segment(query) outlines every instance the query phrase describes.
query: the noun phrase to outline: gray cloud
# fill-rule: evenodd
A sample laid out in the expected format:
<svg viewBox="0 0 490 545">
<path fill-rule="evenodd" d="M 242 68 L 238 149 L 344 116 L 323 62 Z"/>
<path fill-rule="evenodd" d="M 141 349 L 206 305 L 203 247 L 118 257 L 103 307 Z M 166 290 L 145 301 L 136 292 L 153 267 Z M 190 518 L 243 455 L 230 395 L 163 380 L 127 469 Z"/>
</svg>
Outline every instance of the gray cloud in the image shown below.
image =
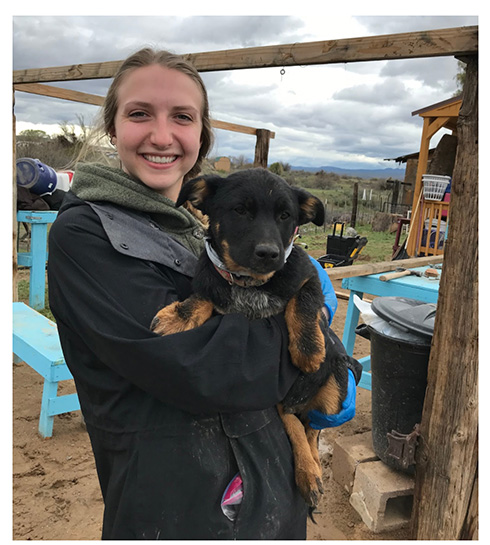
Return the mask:
<svg viewBox="0 0 490 545">
<path fill-rule="evenodd" d="M 374 161 L 417 151 L 420 141 L 421 119 L 410 115 L 412 111 L 450 97 L 456 89 L 457 63 L 453 58 L 425 59 L 345 64 L 340 71 L 331 67 L 287 67 L 283 82 L 278 69 L 227 71 L 202 74 L 210 96 L 212 116 L 218 119 L 276 131 L 276 137 L 271 143 L 270 160 L 300 161 L 304 165 L 325 165 L 334 160 L 342 165 Z M 317 33 L 299 17 L 279 16 L 120 17 L 88 16 L 13 17 L 13 68 L 20 69 L 120 60 L 139 48 L 147 45 L 180 53 L 208 51 L 306 41 L 304 35 L 310 40 L 329 40 L 331 36 Z M 16 92 L 15 110 L 18 122 L 47 123 L 76 123 L 80 115 L 88 125 L 98 111 L 96 107 Z M 477 24 L 477 17 L 458 16 L 404 17 L 370 16 L 355 18 L 355 34 L 347 28 L 338 31 L 346 37 L 359 37 L 359 23 L 365 28 L 364 36 Z M 253 157 L 255 137 L 221 130 L 217 132 L 216 154 Z M 110 83 L 107 79 L 88 81 L 59 83 L 55 85 L 104 96 Z M 305 97 L 305 89 L 316 91 Z M 332 82 L 335 90 L 330 92 Z"/>
</svg>

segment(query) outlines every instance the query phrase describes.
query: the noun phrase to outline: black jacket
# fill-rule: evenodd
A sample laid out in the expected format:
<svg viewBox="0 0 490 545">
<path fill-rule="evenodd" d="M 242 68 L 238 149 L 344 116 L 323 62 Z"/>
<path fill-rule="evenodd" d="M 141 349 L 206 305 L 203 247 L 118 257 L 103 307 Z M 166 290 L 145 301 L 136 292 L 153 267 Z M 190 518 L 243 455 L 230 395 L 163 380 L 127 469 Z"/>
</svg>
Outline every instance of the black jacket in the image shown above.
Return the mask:
<svg viewBox="0 0 490 545">
<path fill-rule="evenodd" d="M 307 509 L 295 486 L 291 448 L 275 406 L 285 395 L 299 373 L 289 361 L 286 325 L 281 315 L 269 319 L 249 321 L 239 314 L 215 317 L 196 330 L 166 337 L 156 336 L 149 328 L 152 318 L 161 307 L 189 296 L 196 257 L 162 231 L 148 216 L 105 203 L 87 203 L 68 193 L 50 232 L 48 273 L 50 306 L 56 319 L 66 362 L 73 375 L 94 452 L 98 474 L 105 505 L 103 539 L 305 539 Z M 244 482 L 244 498 L 236 522 L 229 521 L 219 504 L 225 488 L 238 470 Z"/>
</svg>

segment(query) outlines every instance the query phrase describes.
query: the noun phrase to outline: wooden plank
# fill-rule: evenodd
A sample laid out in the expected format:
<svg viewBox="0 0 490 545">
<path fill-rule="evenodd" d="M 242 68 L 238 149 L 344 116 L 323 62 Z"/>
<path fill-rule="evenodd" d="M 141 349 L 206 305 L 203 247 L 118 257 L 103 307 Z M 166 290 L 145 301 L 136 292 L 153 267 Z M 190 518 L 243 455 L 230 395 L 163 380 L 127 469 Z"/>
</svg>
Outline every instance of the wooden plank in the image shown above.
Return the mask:
<svg viewBox="0 0 490 545">
<path fill-rule="evenodd" d="M 432 256 L 416 258 L 412 258 L 401 260 L 372 263 L 364 263 L 360 265 L 354 265 L 346 267 L 342 267 L 326 268 L 325 270 L 331 280 L 376 274 L 394 270 L 398 268 L 406 268 L 406 269 L 425 266 L 431 264 L 438 264 L 443 262 L 443 254 L 436 256 Z"/>
<path fill-rule="evenodd" d="M 13 83 L 32 83 L 62 81 L 70 81 L 92 79 L 109 79 L 113 77 L 121 65 L 123 61 L 109 61 L 111 62 L 94 63 L 90 63 L 66 66 L 19 70 L 13 71 Z"/>
<path fill-rule="evenodd" d="M 213 128 L 221 129 L 231 131 L 248 134 L 256 136 L 259 129 L 251 127 L 236 124 L 222 121 L 215 120 L 211 120 L 211 125 L 212 123 Z M 269 132 L 269 138 L 275 138 L 275 133 L 270 131 Z"/>
<path fill-rule="evenodd" d="M 452 28 L 365 37 L 298 43 L 186 54 L 181 55 L 191 61 L 200 72 L 270 67 L 300 66 L 339 63 L 446 56 L 455 56 L 478 53 L 478 26 Z M 13 83 L 29 83 L 112 78 L 123 61 L 111 61 L 57 67 L 16 70 L 13 74 Z"/>
<path fill-rule="evenodd" d="M 102 96 L 57 87 L 43 84 L 31 83 L 24 84 L 14 84 L 14 90 L 24 92 L 66 100 L 100 106 L 102 106 L 104 102 L 104 97 Z"/>
</svg>

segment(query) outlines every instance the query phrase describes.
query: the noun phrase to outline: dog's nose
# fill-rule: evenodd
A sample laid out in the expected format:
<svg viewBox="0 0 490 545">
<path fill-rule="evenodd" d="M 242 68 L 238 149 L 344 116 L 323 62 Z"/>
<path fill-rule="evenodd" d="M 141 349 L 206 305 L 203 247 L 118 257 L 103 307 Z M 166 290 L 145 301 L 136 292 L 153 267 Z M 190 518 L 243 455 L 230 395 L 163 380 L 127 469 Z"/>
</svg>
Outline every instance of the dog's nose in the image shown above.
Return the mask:
<svg viewBox="0 0 490 545">
<path fill-rule="evenodd" d="M 255 255 L 260 259 L 277 259 L 279 256 L 279 249 L 276 245 L 270 244 L 258 244 L 255 249 Z"/>
</svg>

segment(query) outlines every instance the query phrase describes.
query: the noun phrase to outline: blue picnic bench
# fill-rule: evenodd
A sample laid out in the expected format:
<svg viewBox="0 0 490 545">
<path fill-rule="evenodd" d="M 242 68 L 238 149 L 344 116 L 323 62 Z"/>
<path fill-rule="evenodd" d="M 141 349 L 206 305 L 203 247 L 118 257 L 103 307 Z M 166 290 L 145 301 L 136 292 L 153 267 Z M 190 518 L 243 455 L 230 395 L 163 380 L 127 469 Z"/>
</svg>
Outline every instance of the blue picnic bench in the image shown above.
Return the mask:
<svg viewBox="0 0 490 545">
<path fill-rule="evenodd" d="M 42 396 L 38 431 L 43 438 L 52 437 L 54 416 L 64 413 L 79 410 L 80 406 L 77 394 L 57 396 L 58 386 L 59 381 L 74 379 L 65 362 L 61 347 L 56 324 L 24 303 L 20 302 L 13 302 L 13 352 L 16 357 L 27 364 L 45 379 Z"/>
<path fill-rule="evenodd" d="M 54 222 L 57 216 L 57 211 L 34 211 L 22 210 L 17 212 L 17 221 L 31 225 L 31 236 L 30 251 L 26 252 L 19 252 L 17 256 L 17 262 L 19 266 L 24 266 L 30 268 L 29 293 L 29 307 L 36 309 L 42 309 L 45 305 L 45 284 L 46 262 L 48 253 L 47 248 L 47 243 L 48 225 Z"/>
</svg>

